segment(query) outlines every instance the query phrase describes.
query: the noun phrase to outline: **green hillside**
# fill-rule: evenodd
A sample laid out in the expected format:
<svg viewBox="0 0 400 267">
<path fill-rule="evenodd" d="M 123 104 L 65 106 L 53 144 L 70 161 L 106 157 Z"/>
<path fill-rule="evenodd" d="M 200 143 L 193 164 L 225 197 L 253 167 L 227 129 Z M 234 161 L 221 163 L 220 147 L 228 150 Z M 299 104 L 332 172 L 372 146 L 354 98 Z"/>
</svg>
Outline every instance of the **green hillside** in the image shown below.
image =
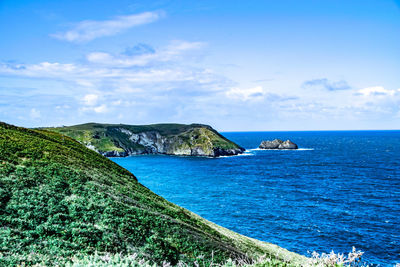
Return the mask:
<svg viewBox="0 0 400 267">
<path fill-rule="evenodd" d="M 220 134 L 210 126 L 199 124 L 164 124 L 142 125 L 106 124 L 89 123 L 80 125 L 48 128 L 44 129 L 56 132 L 69 136 L 106 156 L 125 156 L 133 154 L 164 154 L 179 155 L 202 156 L 209 156 L 214 157 L 224 155 L 236 155 L 241 153 L 245 150 Z"/>
<path fill-rule="evenodd" d="M 252 259 L 265 255 L 284 265 L 283 261 L 299 264 L 306 258 L 271 244 L 248 238 L 216 225 L 190 212 L 167 201 L 140 184 L 130 172 L 71 138 L 54 132 L 43 130 L 31 130 L 0 123 L 0 266 L 10 266 L 20 264 L 32 265 L 38 263 L 45 265 L 62 265 L 73 260 L 104 253 L 123 255 L 136 255 L 151 262 L 159 263 L 166 261 L 175 264 L 179 261 L 192 265 L 196 260 L 199 264 L 220 263 L 230 259 L 240 259 L 248 262 Z M 174 131 L 170 127 L 164 131 Z"/>
</svg>

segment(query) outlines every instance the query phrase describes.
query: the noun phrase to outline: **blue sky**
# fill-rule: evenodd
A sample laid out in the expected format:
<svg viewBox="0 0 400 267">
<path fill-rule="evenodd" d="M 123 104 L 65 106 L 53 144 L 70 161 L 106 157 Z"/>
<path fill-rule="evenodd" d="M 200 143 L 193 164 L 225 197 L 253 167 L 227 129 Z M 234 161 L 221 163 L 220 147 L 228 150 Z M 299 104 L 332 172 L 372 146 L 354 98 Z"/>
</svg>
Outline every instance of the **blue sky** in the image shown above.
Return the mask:
<svg viewBox="0 0 400 267">
<path fill-rule="evenodd" d="M 209 124 L 222 131 L 283 130 L 400 129 L 400 1 L 383 0 L 375 1 L 329 1 L 162 1 L 17 1 L 1 0 L 0 8 L 0 121 L 28 127 L 66 125 L 90 122 L 141 124 L 165 122 L 191 123 L 195 122 Z"/>
</svg>

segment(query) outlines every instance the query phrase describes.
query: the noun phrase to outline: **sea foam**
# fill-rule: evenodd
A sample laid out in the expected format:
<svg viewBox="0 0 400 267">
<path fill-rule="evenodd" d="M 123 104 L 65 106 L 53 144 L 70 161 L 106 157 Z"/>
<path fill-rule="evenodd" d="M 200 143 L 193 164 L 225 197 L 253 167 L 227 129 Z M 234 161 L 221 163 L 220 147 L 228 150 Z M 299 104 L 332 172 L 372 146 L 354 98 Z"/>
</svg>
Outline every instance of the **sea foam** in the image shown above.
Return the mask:
<svg viewBox="0 0 400 267">
<path fill-rule="evenodd" d="M 249 149 L 245 151 L 311 151 L 315 149 L 313 148 L 306 148 L 290 149 L 266 149 L 256 148 L 252 148 L 254 149 Z"/>
</svg>

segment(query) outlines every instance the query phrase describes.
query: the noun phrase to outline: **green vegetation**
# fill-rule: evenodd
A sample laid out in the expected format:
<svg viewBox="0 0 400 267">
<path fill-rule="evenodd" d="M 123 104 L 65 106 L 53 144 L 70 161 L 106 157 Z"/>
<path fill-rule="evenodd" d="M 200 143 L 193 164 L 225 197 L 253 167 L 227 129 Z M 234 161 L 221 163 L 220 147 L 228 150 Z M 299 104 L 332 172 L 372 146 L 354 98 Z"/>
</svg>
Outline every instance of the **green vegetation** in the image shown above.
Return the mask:
<svg viewBox="0 0 400 267">
<path fill-rule="evenodd" d="M 111 138 L 106 135 L 106 128 L 101 127 L 97 127 L 94 124 L 91 128 L 88 123 L 88 125 L 81 125 L 84 127 L 75 127 L 49 128 L 49 130 L 55 131 L 68 136 L 86 145 L 93 145 L 97 150 L 102 151 L 117 151 L 122 152 L 125 151 L 121 148 L 116 146 Z"/>
<path fill-rule="evenodd" d="M 98 259 L 94 255 L 122 255 L 136 255 L 149 264 L 167 262 L 174 264 L 181 262 L 191 265 L 195 262 L 201 264 L 224 263 L 229 259 L 247 261 L 266 255 L 275 262 L 297 264 L 304 262 L 306 258 L 271 244 L 248 238 L 216 225 L 190 212 L 167 201 L 140 184 L 132 174 L 108 159 L 89 149 L 69 137 L 45 130 L 31 130 L 0 123 L 0 266 L 10 266 L 24 263 L 28 265 L 37 264 L 52 265 L 83 264 L 88 259 L 95 263 Z M 165 131 L 172 131 L 175 129 L 166 127 Z"/>
<path fill-rule="evenodd" d="M 88 123 L 80 125 L 66 127 L 46 128 L 47 130 L 57 132 L 68 136 L 98 151 L 102 154 L 107 155 L 112 152 L 124 152 L 125 154 L 118 153 L 120 155 L 135 154 L 156 153 L 186 155 L 193 155 L 216 156 L 226 153 L 225 151 L 232 150 L 227 154 L 236 154 L 241 153 L 243 149 L 236 144 L 227 139 L 209 126 L 198 124 L 183 125 L 185 124 L 159 124 L 138 126 L 117 124 L 104 124 Z"/>
<path fill-rule="evenodd" d="M 67 267 L 73 267 L 96 266 L 108 267 L 112 266 L 125 267 L 131 266 L 130 267 L 136 266 L 139 267 L 156 267 L 157 265 L 149 261 L 139 258 L 137 254 L 130 255 L 112 254 L 104 254 L 102 255 L 96 254 L 92 255 L 79 258 L 74 258 L 71 262 L 67 264 Z M 292 264 L 271 258 L 261 257 L 255 261 L 241 260 L 235 260 L 229 259 L 222 263 L 216 263 L 212 262 L 206 266 L 214 267 L 212 266 L 225 267 L 285 267 L 294 266 Z M 189 265 L 199 266 L 199 262 L 196 261 Z M 188 266 L 188 264 L 180 264 L 184 266 Z"/>
</svg>

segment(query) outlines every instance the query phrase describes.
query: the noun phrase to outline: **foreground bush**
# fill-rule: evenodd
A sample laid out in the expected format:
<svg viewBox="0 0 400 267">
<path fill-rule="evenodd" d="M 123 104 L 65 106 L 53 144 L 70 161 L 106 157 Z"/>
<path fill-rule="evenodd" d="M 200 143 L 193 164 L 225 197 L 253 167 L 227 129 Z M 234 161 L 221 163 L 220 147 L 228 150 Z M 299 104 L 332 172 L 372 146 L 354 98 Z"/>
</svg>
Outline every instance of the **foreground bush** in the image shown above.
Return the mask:
<svg viewBox="0 0 400 267">
<path fill-rule="evenodd" d="M 316 252 L 312 252 L 312 257 L 302 264 L 296 264 L 289 261 L 279 260 L 280 255 L 266 256 L 262 256 L 255 260 L 241 259 L 229 259 L 223 262 L 215 262 L 212 256 L 206 264 L 204 261 L 204 256 L 199 256 L 192 262 L 179 261 L 174 265 L 166 261 L 157 262 L 140 257 L 137 253 L 125 255 L 121 253 L 102 253 L 96 252 L 91 255 L 78 254 L 67 258 L 55 257 L 51 260 L 56 265 L 65 265 L 67 267 L 96 267 L 94 266 L 105 267 L 111 266 L 120 267 L 155 267 L 159 266 L 168 267 L 176 266 L 181 267 L 191 266 L 214 267 L 296 267 L 300 266 L 309 267 L 323 267 L 356 266 L 368 266 L 362 262 L 361 259 L 363 252 L 357 250 L 353 247 L 352 251 L 346 255 L 332 252 L 328 254 L 324 253 L 320 254 Z M 24 266 L 33 260 L 37 262 L 35 266 L 48 266 L 49 259 L 49 255 L 32 254 L 26 255 L 14 255 L 14 258 L 19 259 L 19 265 Z M 400 267 L 399 263 L 396 267 Z"/>
<path fill-rule="evenodd" d="M 345 254 L 341 253 L 336 253 L 332 251 L 328 254 L 324 253 L 320 254 L 316 252 L 313 252 L 311 258 L 308 263 L 312 266 L 322 267 L 326 266 L 330 267 L 331 266 L 366 266 L 364 265 L 366 264 L 362 263 L 361 258 L 364 253 L 364 252 L 358 250 L 357 251 L 355 247 L 353 247 L 351 252 L 349 252 L 347 256 Z"/>
</svg>

